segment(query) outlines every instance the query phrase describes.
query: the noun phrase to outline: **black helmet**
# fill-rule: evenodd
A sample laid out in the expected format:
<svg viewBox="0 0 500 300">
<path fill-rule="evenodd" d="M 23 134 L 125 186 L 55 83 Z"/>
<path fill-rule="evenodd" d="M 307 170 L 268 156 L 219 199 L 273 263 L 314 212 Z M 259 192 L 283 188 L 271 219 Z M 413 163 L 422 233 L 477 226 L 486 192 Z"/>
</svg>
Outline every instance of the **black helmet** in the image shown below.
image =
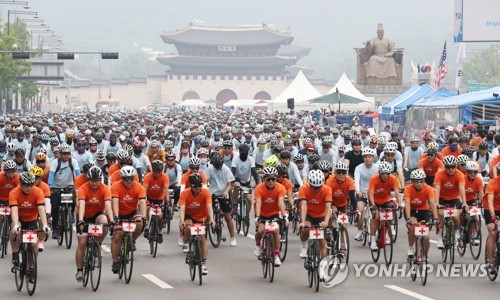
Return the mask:
<svg viewBox="0 0 500 300">
<path fill-rule="evenodd" d="M 90 169 L 90 168 L 94 166 L 94 164 L 92 163 L 85 163 L 82 167 L 82 171 L 84 174 L 88 174 L 87 173 Z"/>
<path fill-rule="evenodd" d="M 282 159 L 286 159 L 286 158 L 290 159 L 291 158 L 291 154 L 290 151 L 286 150 L 283 150 L 280 154 L 280 158 Z"/>
<path fill-rule="evenodd" d="M 314 163 L 315 162 L 319 161 L 319 159 L 320 159 L 318 154 L 314 153 L 308 156 L 308 162 L 310 165 Z"/>
<path fill-rule="evenodd" d="M 239 152 L 242 153 L 248 153 L 249 151 L 249 145 L 245 143 L 244 143 L 240 145 L 239 148 Z"/>
<path fill-rule="evenodd" d="M 102 179 L 103 175 L 102 169 L 96 166 L 92 166 L 86 173 L 87 177 L 90 179 Z"/>
<path fill-rule="evenodd" d="M 132 158 L 130 156 L 127 156 L 123 157 L 120 161 L 122 166 L 123 165 L 127 165 L 132 166 L 133 164 Z"/>
<path fill-rule="evenodd" d="M 18 155 L 25 155 L 25 151 L 26 152 L 24 148 L 18 147 L 19 148 L 16 148 L 15 153 L 16 157 Z"/>
<path fill-rule="evenodd" d="M 224 140 L 223 143 L 223 147 L 233 147 L 233 145 L 231 141 L 229 140 Z"/>
<path fill-rule="evenodd" d="M 324 172 L 328 172 L 332 170 L 332 165 L 328 161 L 322 160 L 317 163 L 317 165 L 318 169 Z"/>
<path fill-rule="evenodd" d="M 213 152 L 214 154 L 211 159 L 210 162 L 216 169 L 221 169 L 223 164 L 223 159 L 221 155 L 217 152 Z"/>
<path fill-rule="evenodd" d="M 106 154 L 106 159 L 108 162 L 111 161 L 115 161 L 116 159 L 116 154 L 112 152 L 110 152 Z"/>
<path fill-rule="evenodd" d="M 156 160 L 151 163 L 152 169 L 154 171 L 163 170 L 163 162 L 159 160 Z"/>
<path fill-rule="evenodd" d="M 451 144 L 455 142 L 458 142 L 459 141 L 457 137 L 456 136 L 452 136 L 448 138 L 448 143 Z"/>
<path fill-rule="evenodd" d="M 279 164 L 276 168 L 278 175 L 283 176 L 287 176 L 288 174 L 288 170 L 286 166 L 282 164 Z"/>
<path fill-rule="evenodd" d="M 190 185 L 202 185 L 202 178 L 200 174 L 198 173 L 192 173 L 189 177 L 189 181 Z"/>
</svg>

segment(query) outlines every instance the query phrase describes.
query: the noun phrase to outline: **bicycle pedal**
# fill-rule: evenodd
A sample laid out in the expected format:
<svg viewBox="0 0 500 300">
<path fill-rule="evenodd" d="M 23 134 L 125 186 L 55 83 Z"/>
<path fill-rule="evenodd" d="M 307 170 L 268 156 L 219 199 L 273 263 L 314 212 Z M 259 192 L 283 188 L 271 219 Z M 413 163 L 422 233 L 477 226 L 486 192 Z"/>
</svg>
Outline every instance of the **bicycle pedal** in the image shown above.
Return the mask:
<svg viewBox="0 0 500 300">
<path fill-rule="evenodd" d="M 226 242 L 226 237 L 222 237 L 221 241 L 222 239 L 222 242 Z"/>
</svg>

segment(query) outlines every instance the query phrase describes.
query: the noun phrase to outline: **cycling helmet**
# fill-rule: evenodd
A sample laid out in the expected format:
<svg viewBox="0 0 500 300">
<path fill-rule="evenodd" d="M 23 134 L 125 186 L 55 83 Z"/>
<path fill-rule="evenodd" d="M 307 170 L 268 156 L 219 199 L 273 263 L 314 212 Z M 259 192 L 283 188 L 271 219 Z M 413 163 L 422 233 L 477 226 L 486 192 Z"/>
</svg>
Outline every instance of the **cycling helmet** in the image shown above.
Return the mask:
<svg viewBox="0 0 500 300">
<path fill-rule="evenodd" d="M 332 144 L 333 143 L 329 140 L 325 139 L 322 141 L 322 147 L 330 147 Z"/>
<path fill-rule="evenodd" d="M 35 160 L 39 161 L 46 160 L 46 154 L 41 152 L 38 152 L 35 156 Z"/>
<path fill-rule="evenodd" d="M 141 150 L 143 146 L 141 141 L 137 140 L 136 140 L 132 143 L 132 147 L 135 148 L 141 148 Z M 152 146 L 152 143 L 151 144 Z"/>
<path fill-rule="evenodd" d="M 111 161 L 115 161 L 116 159 L 116 154 L 112 152 L 110 152 L 106 154 L 106 159 L 108 162 Z"/>
<path fill-rule="evenodd" d="M 451 143 L 457 142 L 458 144 L 458 137 L 457 137 L 453 135 L 454 136 L 449 137 L 448 140 L 448 144 L 453 144 Z"/>
<path fill-rule="evenodd" d="M 189 164 L 190 168 L 192 166 L 198 166 L 200 165 L 200 161 L 199 158 L 195 157 L 193 157 L 189 159 Z"/>
<path fill-rule="evenodd" d="M 53 153 L 60 152 L 60 146 L 55 146 L 53 149 Z"/>
<path fill-rule="evenodd" d="M 457 164 L 457 160 L 454 156 L 450 155 L 449 155 L 445 157 L 444 156 L 443 163 L 446 166 L 455 166 Z"/>
<path fill-rule="evenodd" d="M 416 169 L 411 172 L 410 177 L 411 180 L 422 180 L 426 178 L 426 176 L 425 172 L 421 169 Z"/>
<path fill-rule="evenodd" d="M 71 151 L 71 149 L 69 145 L 67 144 L 62 144 L 59 148 L 60 152 L 63 153 L 70 153 Z"/>
<path fill-rule="evenodd" d="M 343 170 L 348 171 L 349 167 L 349 165 L 345 163 L 341 162 L 340 162 L 335 165 L 335 170 Z"/>
<path fill-rule="evenodd" d="M 85 163 L 82 167 L 82 173 L 86 174 L 90 168 L 94 166 L 93 163 Z"/>
<path fill-rule="evenodd" d="M 283 176 L 287 176 L 288 174 L 288 170 L 286 166 L 282 164 L 278 164 L 280 165 L 277 165 L 276 170 L 278 175 Z"/>
<path fill-rule="evenodd" d="M 135 168 L 131 166 L 123 166 L 120 171 L 120 175 L 122 178 L 127 177 L 134 177 L 137 173 Z"/>
<path fill-rule="evenodd" d="M 378 141 L 378 137 L 374 135 L 375 136 L 371 136 L 370 139 L 370 143 L 375 143 L 375 145 Z"/>
<path fill-rule="evenodd" d="M 152 148 L 156 148 L 160 147 L 160 142 L 157 140 L 153 140 L 152 142 L 151 140 L 150 147 Z"/>
<path fill-rule="evenodd" d="M 229 140 L 224 140 L 223 143 L 223 147 L 233 147 L 233 145 L 231 141 Z"/>
<path fill-rule="evenodd" d="M 386 161 L 383 161 L 379 163 L 378 170 L 379 173 L 391 173 L 392 171 L 392 164 Z"/>
<path fill-rule="evenodd" d="M 330 172 L 332 168 L 332 166 L 330 162 L 323 160 L 322 160 L 317 163 L 317 168 L 322 171 L 325 172 Z"/>
<path fill-rule="evenodd" d="M 363 149 L 362 150 L 362 156 L 369 155 L 373 155 L 374 157 L 375 153 L 375 150 L 371 148 L 367 147 Z"/>
<path fill-rule="evenodd" d="M 162 161 L 158 160 L 156 160 L 151 163 L 152 169 L 154 171 L 159 171 L 163 170 L 163 166 L 164 166 Z"/>
<path fill-rule="evenodd" d="M 468 137 L 466 136 L 461 136 L 458 140 L 459 143 L 465 143 L 469 144 L 469 140 L 470 141 Z"/>
<path fill-rule="evenodd" d="M 280 158 L 282 159 L 286 159 L 286 158 L 290 159 L 291 158 L 291 154 L 290 151 L 286 150 L 282 151 L 280 154 Z"/>
<path fill-rule="evenodd" d="M 284 142 L 285 147 L 286 146 L 290 146 L 294 144 L 293 143 L 291 139 L 287 138 Z"/>
<path fill-rule="evenodd" d="M 17 169 L 15 162 L 12 160 L 7 160 L 6 162 L 5 160 L 4 166 L 4 170 L 13 170 Z"/>
<path fill-rule="evenodd" d="M 325 179 L 323 172 L 320 170 L 311 170 L 308 175 L 309 184 L 314 187 L 320 187 L 324 185 Z"/>
<path fill-rule="evenodd" d="M 217 130 L 216 130 L 213 132 L 214 136 L 220 136 L 221 134 L 221 132 Z"/>
<path fill-rule="evenodd" d="M 413 142 L 420 142 L 420 138 L 417 136 L 413 136 L 412 138 L 411 136 L 410 143 Z"/>
<path fill-rule="evenodd" d="M 97 140 L 92 137 L 91 137 L 89 141 L 89 145 L 97 145 Z"/>
<path fill-rule="evenodd" d="M 120 159 L 120 164 L 123 165 L 127 165 L 131 166 L 133 165 L 133 161 L 131 157 L 127 155 L 128 156 L 123 157 L 123 159 Z"/>
<path fill-rule="evenodd" d="M 457 163 L 461 165 L 464 165 L 469 161 L 469 157 L 466 155 L 462 154 L 457 157 Z"/>
<path fill-rule="evenodd" d="M 214 155 L 211 157 L 210 162 L 216 169 L 221 169 L 223 164 L 223 159 L 221 155 L 217 152 L 214 152 Z"/>
<path fill-rule="evenodd" d="M 264 178 L 271 177 L 275 177 L 277 175 L 277 171 L 275 167 L 266 167 L 263 169 L 263 173 L 262 173 Z"/>
<path fill-rule="evenodd" d="M 125 142 L 127 139 L 128 138 L 124 135 L 120 135 L 118 138 L 119 141 L 121 142 Z"/>
<path fill-rule="evenodd" d="M 173 146 L 174 146 L 172 141 L 168 140 L 167 141 L 166 139 L 164 144 L 165 148 L 173 148 Z"/>
<path fill-rule="evenodd" d="M 258 139 L 258 144 L 267 144 L 267 140 L 266 139 L 261 137 L 261 138 Z"/>
<path fill-rule="evenodd" d="M 352 145 L 362 145 L 362 142 L 360 138 L 358 137 L 354 137 L 351 142 Z"/>
<path fill-rule="evenodd" d="M 296 162 L 303 162 L 304 160 L 304 158 L 302 154 L 299 153 L 293 157 L 294 161 L 294 162 L 298 163 Z"/>
<path fill-rule="evenodd" d="M 99 179 L 99 180 L 103 178 L 103 174 L 102 169 L 96 166 L 92 166 L 86 173 L 86 175 L 88 178 L 89 179 Z"/>
<path fill-rule="evenodd" d="M 469 156 L 467 157 L 471 157 L 475 151 L 474 147 L 470 146 L 467 146 L 463 149 L 462 154 Z"/>
<path fill-rule="evenodd" d="M 240 145 L 239 148 L 238 147 L 240 153 L 248 153 L 249 151 L 249 145 L 245 143 L 244 143 Z"/>
<path fill-rule="evenodd" d="M 96 160 L 101 161 L 105 160 L 106 158 L 106 154 L 104 150 L 97 150 L 96 155 Z"/>
<path fill-rule="evenodd" d="M 129 156 L 128 152 L 124 149 L 119 149 L 117 152 L 116 156 L 118 160 L 123 160 L 124 158 Z"/>
<path fill-rule="evenodd" d="M 476 171 L 476 173 L 479 169 L 479 164 L 475 161 L 467 161 L 466 166 L 466 170 L 469 171 Z"/>
<path fill-rule="evenodd" d="M 127 144 L 126 145 L 125 144 L 123 148 L 126 152 L 127 151 L 128 154 L 131 155 L 133 154 L 133 147 L 131 145 Z"/>
<path fill-rule="evenodd" d="M 284 146 L 282 144 L 278 144 L 272 148 L 273 153 L 279 153 L 283 151 L 284 150 Z"/>
<path fill-rule="evenodd" d="M 18 147 L 17 149 L 16 147 L 15 154 L 16 156 L 21 155 L 25 155 L 26 151 L 24 148 Z"/>
<path fill-rule="evenodd" d="M 176 156 L 176 154 L 172 151 L 170 151 L 165 154 L 166 155 L 166 159 L 168 160 L 172 158 L 175 160 Z"/>
<path fill-rule="evenodd" d="M 223 147 L 223 143 L 220 141 L 214 143 L 214 147 L 215 149 L 219 149 L 219 148 Z"/>
<path fill-rule="evenodd" d="M 426 153 L 428 154 L 426 155 L 437 155 L 437 149 L 432 148 L 428 148 Z"/>
<path fill-rule="evenodd" d="M 35 177 L 39 177 L 43 176 L 44 172 L 43 169 L 37 166 L 33 166 L 35 167 L 30 168 L 29 172 L 35 176 Z"/>
<path fill-rule="evenodd" d="M 138 135 L 146 135 L 146 133 L 147 133 L 145 129 L 141 129 L 138 131 Z"/>
<path fill-rule="evenodd" d="M 309 164 L 313 164 L 318 161 L 320 160 L 319 155 L 315 153 L 314 153 L 308 156 L 308 162 Z"/>
<path fill-rule="evenodd" d="M 200 148 L 197 153 L 197 156 L 201 156 L 199 155 L 204 154 L 208 155 L 209 154 L 209 150 L 206 148 Z"/>
<path fill-rule="evenodd" d="M 29 172 L 24 172 L 20 174 L 19 179 L 21 184 L 24 185 L 33 185 L 35 182 L 35 176 Z"/>
<path fill-rule="evenodd" d="M 488 143 L 486 141 L 482 141 L 478 144 L 478 148 L 481 150 L 488 150 Z"/>
<path fill-rule="evenodd" d="M 201 147 L 206 148 L 208 148 L 210 144 L 208 140 L 203 140 L 201 143 Z"/>
<path fill-rule="evenodd" d="M 264 166 L 269 167 L 275 167 L 280 163 L 280 159 L 276 155 L 272 155 L 268 157 L 264 163 Z"/>
<path fill-rule="evenodd" d="M 388 145 L 384 147 L 384 154 L 390 153 L 388 154 L 394 154 L 396 153 L 396 149 L 392 147 L 389 145 Z"/>
<path fill-rule="evenodd" d="M 202 181 L 202 176 L 198 173 L 193 173 L 189 175 L 189 182 L 191 186 L 196 185 L 200 186 L 201 184 L 202 186 L 203 179 Z"/>
</svg>

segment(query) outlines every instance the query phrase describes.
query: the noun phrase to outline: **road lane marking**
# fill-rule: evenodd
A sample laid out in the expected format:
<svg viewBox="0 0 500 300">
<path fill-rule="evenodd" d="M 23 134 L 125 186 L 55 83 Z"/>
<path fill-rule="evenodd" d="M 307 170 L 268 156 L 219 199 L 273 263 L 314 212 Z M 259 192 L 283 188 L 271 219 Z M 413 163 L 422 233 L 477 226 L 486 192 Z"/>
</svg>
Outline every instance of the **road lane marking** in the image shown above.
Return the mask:
<svg viewBox="0 0 500 300">
<path fill-rule="evenodd" d="M 149 280 L 158 286 L 163 289 L 173 289 L 173 287 L 166 283 L 161 280 L 155 276 L 151 274 L 142 274 L 142 276 Z"/>
<path fill-rule="evenodd" d="M 110 253 L 111 252 L 110 248 L 106 245 L 102 244 L 104 245 L 101 245 L 101 247 L 105 252 Z"/>
<path fill-rule="evenodd" d="M 432 298 L 430 298 L 417 293 L 411 291 L 394 285 L 384 285 L 384 287 L 388 288 L 393 290 L 404 294 L 420 300 L 435 300 Z"/>
<path fill-rule="evenodd" d="M 247 234 L 246 237 L 251 238 L 249 239 L 254 239 L 255 241 L 255 236 L 251 234 Z M 239 233 L 240 235 L 245 236 L 244 234 L 243 233 Z"/>
<path fill-rule="evenodd" d="M 438 242 L 434 240 L 430 240 L 429 238 L 429 242 L 434 243 L 432 244 L 437 244 Z"/>
</svg>

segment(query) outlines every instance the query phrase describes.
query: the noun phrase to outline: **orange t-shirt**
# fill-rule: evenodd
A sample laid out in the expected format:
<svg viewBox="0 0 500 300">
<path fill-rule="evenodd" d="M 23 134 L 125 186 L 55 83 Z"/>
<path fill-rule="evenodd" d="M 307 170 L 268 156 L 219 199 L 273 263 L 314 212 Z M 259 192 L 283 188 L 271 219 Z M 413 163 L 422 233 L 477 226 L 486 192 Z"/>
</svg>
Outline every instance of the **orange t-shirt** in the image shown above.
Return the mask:
<svg viewBox="0 0 500 300">
<path fill-rule="evenodd" d="M 331 189 L 333 203 L 337 208 L 346 206 L 348 203 L 349 191 L 355 190 L 354 180 L 346 175 L 346 179 L 343 183 L 339 183 L 335 176 L 330 176 L 327 180 L 325 184 Z"/>
<path fill-rule="evenodd" d="M 19 174 L 15 172 L 13 179 L 8 179 L 5 174 L 5 172 L 1 172 L 0 175 L 0 201 L 9 201 L 9 193 L 15 188 L 19 186 Z"/>
<path fill-rule="evenodd" d="M 368 191 L 374 191 L 374 198 L 373 200 L 376 205 L 382 205 L 390 201 L 391 195 L 391 191 L 398 191 L 399 187 L 399 183 L 394 175 L 389 175 L 387 182 L 382 182 L 379 174 L 375 174 L 370 178 Z"/>
<path fill-rule="evenodd" d="M 185 206 L 185 214 L 191 217 L 194 222 L 204 222 L 208 217 L 208 210 L 207 206 L 212 204 L 212 199 L 210 191 L 208 188 L 202 188 L 199 194 L 195 196 L 192 192 L 190 188 L 184 190 L 180 193 L 179 206 Z"/>
<path fill-rule="evenodd" d="M 275 187 L 271 190 L 267 188 L 266 183 L 262 183 L 256 186 L 254 191 L 255 195 L 255 202 L 260 201 L 261 205 L 260 216 L 265 218 L 269 218 L 275 215 L 279 214 L 280 210 L 279 205 L 279 200 L 280 198 L 284 200 L 286 193 L 286 189 L 283 185 L 276 182 Z"/>
<path fill-rule="evenodd" d="M 191 171 L 187 171 L 189 172 L 184 173 L 181 178 L 181 185 L 185 185 L 185 189 L 190 188 L 189 177 L 192 174 Z M 206 175 L 201 172 L 199 172 L 202 178 L 202 184 L 205 186 L 209 185 L 208 184 L 207 180 Z"/>
<path fill-rule="evenodd" d="M 118 170 L 120 170 L 120 165 L 117 163 L 115 163 L 110 166 L 109 167 L 108 172 L 108 176 L 110 176 L 115 172 Z"/>
<path fill-rule="evenodd" d="M 43 175 L 42 176 L 42 180 L 44 183 L 48 183 L 48 179 L 50 171 L 50 166 L 47 162 L 46 164 L 43 171 L 44 171 Z"/>
<path fill-rule="evenodd" d="M 283 178 L 282 182 L 278 182 L 278 181 L 276 182 L 284 186 L 286 190 L 287 193 L 289 193 L 293 192 L 293 185 L 289 179 L 285 178 Z"/>
<path fill-rule="evenodd" d="M 105 201 L 111 201 L 111 191 L 108 186 L 101 183 L 99 187 L 95 190 L 91 188 L 90 183 L 82 184 L 78 190 L 77 200 L 81 201 L 85 201 L 85 207 L 84 218 L 91 218 L 100 213 L 104 211 L 105 207 Z"/>
<path fill-rule="evenodd" d="M 500 177 L 496 177 L 490 180 L 487 186 L 485 194 L 483 198 L 483 206 L 485 210 L 489 210 L 487 198 L 489 193 L 494 195 L 493 199 L 494 211 L 500 211 Z"/>
<path fill-rule="evenodd" d="M 169 188 L 169 176 L 164 173 L 162 173 L 160 178 L 156 179 L 155 180 L 153 172 L 149 172 L 151 173 L 146 174 L 144 178 L 143 185 L 147 191 L 147 198 L 150 200 L 163 200 L 165 197 L 165 187 Z"/>
<path fill-rule="evenodd" d="M 407 186 L 404 190 L 404 196 L 403 198 L 405 201 L 409 199 L 410 201 L 410 210 L 429 210 L 428 199 L 434 199 L 434 191 L 432 187 L 424 183 L 420 191 L 417 191 L 413 184 Z"/>
<path fill-rule="evenodd" d="M 322 186 L 318 193 L 314 193 L 312 188 L 310 184 L 304 184 L 299 190 L 298 199 L 305 199 L 307 203 L 307 215 L 313 218 L 317 218 L 324 217 L 326 208 L 326 202 L 332 202 L 332 191 L 329 186 L 325 185 Z"/>
<path fill-rule="evenodd" d="M 419 164 L 419 168 L 424 170 L 426 176 L 434 177 L 438 171 L 443 170 L 444 170 L 444 165 L 441 160 L 440 161 L 437 157 L 431 162 L 426 158 L 420 160 Z"/>
<path fill-rule="evenodd" d="M 112 184 L 111 189 L 112 198 L 119 198 L 119 215 L 125 215 L 130 214 L 136 210 L 137 210 L 139 199 L 145 199 L 146 197 L 144 189 L 140 183 L 134 181 L 132 186 L 129 188 L 125 187 L 121 180 Z"/>
<path fill-rule="evenodd" d="M 465 181 L 463 173 L 458 170 L 456 170 L 454 175 L 450 177 L 446 174 L 446 170 L 442 170 L 437 173 L 435 177 L 434 184 L 435 186 L 439 185 L 441 188 L 439 197 L 445 200 L 450 200 L 459 199 L 460 195 L 459 188 L 460 185 L 465 186 Z"/>
<path fill-rule="evenodd" d="M 121 178 L 120 171 L 118 168 L 118 170 L 111 174 L 111 175 L 108 179 L 109 182 L 112 183 L 116 182 L 121 181 Z M 139 182 L 139 178 L 137 174 L 134 175 L 134 180 L 135 182 Z"/>
<path fill-rule="evenodd" d="M 77 176 L 74 181 L 74 190 L 78 190 L 82 185 L 88 182 L 88 181 L 85 174 L 80 174 L 82 175 Z"/>
<path fill-rule="evenodd" d="M 10 192 L 9 197 L 9 206 L 18 206 L 18 212 L 19 218 L 21 222 L 29 222 L 37 220 L 38 216 L 38 206 L 45 206 L 45 199 L 42 190 L 36 187 L 33 187 L 31 193 L 27 195 L 23 193 L 20 187 L 17 187 Z"/>
<path fill-rule="evenodd" d="M 479 191 L 484 188 L 483 186 L 484 184 L 482 179 L 476 176 L 475 176 L 473 180 L 469 180 L 466 174 L 464 174 L 465 185 L 465 189 L 466 201 L 476 200 Z"/>
<path fill-rule="evenodd" d="M 151 151 L 152 150 L 148 150 L 146 154 L 150 162 L 151 163 L 156 160 L 161 160 L 164 164 L 166 160 L 165 156 L 165 152 L 163 149 L 159 149 L 154 155 Z"/>
<path fill-rule="evenodd" d="M 37 187 L 41 189 L 43 193 L 45 198 L 50 198 L 51 194 L 50 187 L 45 182 L 41 181 L 39 185 Z"/>
<path fill-rule="evenodd" d="M 496 168 L 496 164 L 500 162 L 500 155 L 498 155 L 496 156 L 491 159 L 490 166 L 490 178 L 493 178 L 493 169 Z M 498 176 L 498 171 L 497 174 Z"/>
<path fill-rule="evenodd" d="M 443 148 L 442 151 L 441 150 L 443 156 L 445 157 L 449 155 L 453 155 L 451 156 L 458 157 L 462 152 L 462 148 L 458 146 L 457 150 L 453 152 L 451 151 L 450 146 L 447 146 Z"/>
</svg>

